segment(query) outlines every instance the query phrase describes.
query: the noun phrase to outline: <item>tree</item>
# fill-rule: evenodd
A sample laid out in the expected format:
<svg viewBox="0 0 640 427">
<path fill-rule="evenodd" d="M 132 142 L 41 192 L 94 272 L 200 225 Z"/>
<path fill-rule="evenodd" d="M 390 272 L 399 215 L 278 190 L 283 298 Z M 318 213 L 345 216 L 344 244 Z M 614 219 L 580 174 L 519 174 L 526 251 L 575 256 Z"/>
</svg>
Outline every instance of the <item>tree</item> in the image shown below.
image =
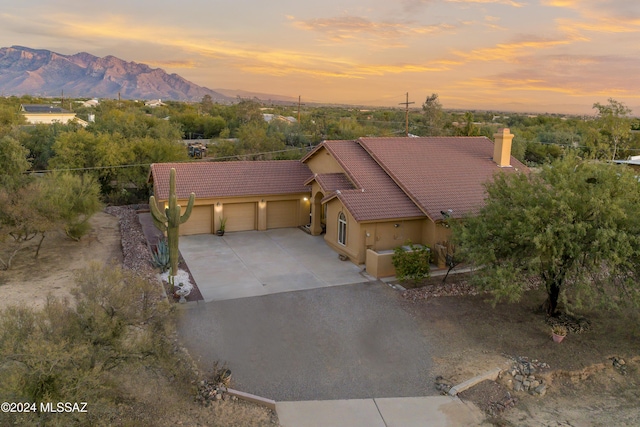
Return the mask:
<svg viewBox="0 0 640 427">
<path fill-rule="evenodd" d="M 57 226 L 55 213 L 50 212 L 48 203 L 41 197 L 37 182 L 32 182 L 21 187 L 12 189 L 0 188 L 0 243 L 9 240 L 9 244 L 3 244 L 0 254 L 0 269 L 6 270 L 10 269 L 14 258 L 18 253 L 26 248 L 39 237 L 34 256 L 38 256 L 41 245 L 48 231 L 54 230 Z"/>
<path fill-rule="evenodd" d="M 556 315 L 559 300 L 568 305 L 569 294 L 575 307 L 600 305 L 614 308 L 629 303 L 640 306 L 640 287 L 637 281 L 637 272 L 640 265 L 640 221 L 637 214 L 640 210 L 640 191 L 638 181 L 630 170 L 613 165 L 587 162 L 569 158 L 545 166 L 539 174 L 499 174 L 487 188 L 486 204 L 476 216 L 454 225 L 454 238 L 466 257 L 482 267 L 478 280 L 482 287 L 493 292 L 497 299 L 518 300 L 523 294 L 527 277 L 538 278 L 545 286 L 547 293 L 546 309 L 549 315 Z"/>
<path fill-rule="evenodd" d="M 0 139 L 0 187 L 7 188 L 15 188 L 20 186 L 26 180 L 24 173 L 30 168 L 30 163 L 27 159 L 29 151 L 24 147 L 14 138 L 10 136 L 5 136 Z"/>
<path fill-rule="evenodd" d="M 427 136 L 437 136 L 442 135 L 445 123 L 445 119 L 442 106 L 438 99 L 438 94 L 434 93 L 432 95 L 427 97 L 425 102 L 422 106 L 426 127 L 427 127 L 426 132 Z"/>
<path fill-rule="evenodd" d="M 6 308 L 0 312 L 0 394 L 4 399 L 23 402 L 35 402 L 38 406 L 42 402 L 91 402 L 87 414 L 57 413 L 54 420 L 36 412 L 20 414 L 20 419 L 7 418 L 7 414 L 0 414 L 0 424 L 5 425 L 113 425 L 115 417 L 121 420 L 123 390 L 117 378 L 121 378 L 125 373 L 141 369 L 159 372 L 166 366 L 180 364 L 171 348 L 172 344 L 168 337 L 172 327 L 172 313 L 166 299 L 158 298 L 157 285 L 135 274 L 112 265 L 104 266 L 95 265 L 78 273 L 76 280 L 78 288 L 73 290 L 75 302 L 49 297 L 41 311 L 27 306 Z M 136 401 L 135 395 L 128 400 Z"/>
<path fill-rule="evenodd" d="M 603 152 L 603 156 L 610 157 L 611 160 L 615 160 L 618 152 L 626 148 L 630 140 L 632 123 L 630 116 L 632 110 L 624 104 L 609 97 L 608 104 L 593 103 L 593 108 L 597 110 L 596 122 L 600 130 L 600 132 L 606 143 L 605 147 L 601 148 Z"/>
<path fill-rule="evenodd" d="M 99 211 L 102 207 L 100 200 L 100 188 L 96 180 L 90 174 L 80 175 L 74 175 L 70 173 L 53 173 L 40 180 L 38 184 L 40 203 L 46 209 L 49 217 L 57 220 L 69 238 L 77 241 L 90 230 L 89 220 L 92 215 Z"/>
</svg>

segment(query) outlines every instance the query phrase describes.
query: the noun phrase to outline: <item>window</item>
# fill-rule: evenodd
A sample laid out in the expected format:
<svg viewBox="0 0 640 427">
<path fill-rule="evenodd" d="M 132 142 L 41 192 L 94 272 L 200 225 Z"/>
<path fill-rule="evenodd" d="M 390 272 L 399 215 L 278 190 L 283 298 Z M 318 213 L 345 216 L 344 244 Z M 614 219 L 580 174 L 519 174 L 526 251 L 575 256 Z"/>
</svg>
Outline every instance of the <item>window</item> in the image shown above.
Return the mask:
<svg viewBox="0 0 640 427">
<path fill-rule="evenodd" d="M 343 212 L 340 212 L 338 219 L 338 243 L 342 245 L 346 245 L 346 239 L 347 223 L 346 218 Z"/>
</svg>

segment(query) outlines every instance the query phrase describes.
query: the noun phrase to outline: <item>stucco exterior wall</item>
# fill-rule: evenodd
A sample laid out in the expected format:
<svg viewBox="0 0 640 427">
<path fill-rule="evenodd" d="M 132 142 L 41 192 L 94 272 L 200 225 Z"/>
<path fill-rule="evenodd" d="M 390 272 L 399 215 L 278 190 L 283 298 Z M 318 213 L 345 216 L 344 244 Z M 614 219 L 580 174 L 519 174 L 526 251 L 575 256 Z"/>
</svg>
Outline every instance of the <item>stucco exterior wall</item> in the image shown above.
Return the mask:
<svg viewBox="0 0 640 427">
<path fill-rule="evenodd" d="M 342 203 L 336 198 L 328 202 L 326 224 L 326 231 L 324 238 L 327 244 L 340 254 L 345 255 L 353 262 L 357 264 L 363 264 L 366 256 L 364 244 L 364 231 L 359 224 L 344 207 Z M 347 228 L 346 245 L 338 244 L 338 219 L 340 212 L 344 212 L 347 223 Z"/>
<path fill-rule="evenodd" d="M 366 244 L 367 248 L 376 251 L 389 250 L 405 244 L 408 240 L 414 243 L 423 243 L 423 230 L 425 223 L 425 219 L 416 219 L 414 220 L 396 220 L 372 223 L 365 223 L 362 225 L 365 231 Z M 367 232 L 370 236 L 366 236 Z"/>
<path fill-rule="evenodd" d="M 451 230 L 443 225 L 434 223 L 431 219 L 426 219 L 423 234 L 423 241 L 422 243 L 427 245 L 433 249 L 436 243 L 440 242 L 444 240 L 449 240 L 451 237 Z"/>
<path fill-rule="evenodd" d="M 338 162 L 330 154 L 325 148 L 321 148 L 315 153 L 305 161 L 309 168 L 315 173 L 321 174 L 328 173 L 344 173 L 344 171 Z"/>
<path fill-rule="evenodd" d="M 54 114 L 56 113 L 48 114 L 35 114 L 23 113 L 28 123 L 37 124 L 48 124 L 59 123 L 66 124 L 74 119 L 77 116 L 74 114 Z"/>
</svg>

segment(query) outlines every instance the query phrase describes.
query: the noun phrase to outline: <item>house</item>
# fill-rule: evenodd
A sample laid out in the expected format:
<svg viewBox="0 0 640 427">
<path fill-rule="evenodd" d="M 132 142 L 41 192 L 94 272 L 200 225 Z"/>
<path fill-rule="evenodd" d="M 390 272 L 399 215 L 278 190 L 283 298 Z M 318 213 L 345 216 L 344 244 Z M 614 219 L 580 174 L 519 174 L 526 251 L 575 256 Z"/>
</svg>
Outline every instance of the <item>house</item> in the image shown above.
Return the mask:
<svg viewBox="0 0 640 427">
<path fill-rule="evenodd" d="M 637 171 L 640 170 L 640 156 L 631 156 L 626 160 L 613 160 L 613 163 L 627 165 L 633 169 Z"/>
<path fill-rule="evenodd" d="M 76 114 L 72 112 L 56 106 L 44 104 L 21 104 L 21 112 L 25 117 L 27 122 L 33 124 L 49 124 L 58 123 L 67 124 L 70 122 L 75 122 L 83 126 L 88 126 L 87 122 L 76 117 Z"/>
<path fill-rule="evenodd" d="M 478 211 L 484 203 L 485 194 L 484 185 L 496 173 L 528 172 L 528 168 L 510 155 L 513 136 L 507 128 L 494 135 L 495 143 L 485 137 L 364 138 L 342 141 L 324 141 L 299 161 L 153 164 L 151 170 L 156 197 L 161 203 L 167 201 L 169 168 L 176 167 L 178 182 L 178 198 L 184 205 L 191 191 L 196 192 L 196 207 L 191 219 L 180 228 L 183 234 L 214 232 L 221 215 L 227 218 L 227 231 L 260 230 L 281 227 L 292 227 L 306 224 L 312 235 L 324 235 L 325 242 L 339 254 L 357 264 L 363 264 L 371 275 L 381 277 L 395 274 L 390 261 L 393 249 L 409 241 L 433 248 L 449 239 L 450 231 L 446 223 L 447 218 L 462 218 Z"/>
<path fill-rule="evenodd" d="M 91 108 L 96 107 L 100 104 L 99 100 L 94 98 L 95 99 L 88 100 L 82 103 L 81 105 L 82 107 Z"/>
<path fill-rule="evenodd" d="M 145 106 L 153 108 L 165 106 L 167 105 L 160 100 L 162 99 L 158 99 L 156 100 L 150 100 L 145 102 Z"/>
</svg>

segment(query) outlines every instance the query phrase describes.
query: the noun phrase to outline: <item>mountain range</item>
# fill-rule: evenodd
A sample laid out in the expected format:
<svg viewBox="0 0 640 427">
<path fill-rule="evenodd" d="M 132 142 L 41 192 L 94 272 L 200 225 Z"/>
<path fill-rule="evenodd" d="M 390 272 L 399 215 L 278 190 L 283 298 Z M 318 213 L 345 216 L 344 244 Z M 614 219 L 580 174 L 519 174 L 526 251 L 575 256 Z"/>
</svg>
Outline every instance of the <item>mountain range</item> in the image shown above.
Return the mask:
<svg viewBox="0 0 640 427">
<path fill-rule="evenodd" d="M 113 56 L 97 57 L 85 52 L 68 55 L 59 54 L 48 50 L 16 46 L 0 49 L 0 94 L 7 95 L 59 96 L 63 94 L 67 97 L 142 99 L 167 99 L 181 101 L 199 101 L 206 95 L 210 95 L 214 102 L 227 103 L 236 99 L 188 81 L 177 74 L 169 74 L 159 68 L 152 68 L 142 63 L 128 62 Z"/>
</svg>

